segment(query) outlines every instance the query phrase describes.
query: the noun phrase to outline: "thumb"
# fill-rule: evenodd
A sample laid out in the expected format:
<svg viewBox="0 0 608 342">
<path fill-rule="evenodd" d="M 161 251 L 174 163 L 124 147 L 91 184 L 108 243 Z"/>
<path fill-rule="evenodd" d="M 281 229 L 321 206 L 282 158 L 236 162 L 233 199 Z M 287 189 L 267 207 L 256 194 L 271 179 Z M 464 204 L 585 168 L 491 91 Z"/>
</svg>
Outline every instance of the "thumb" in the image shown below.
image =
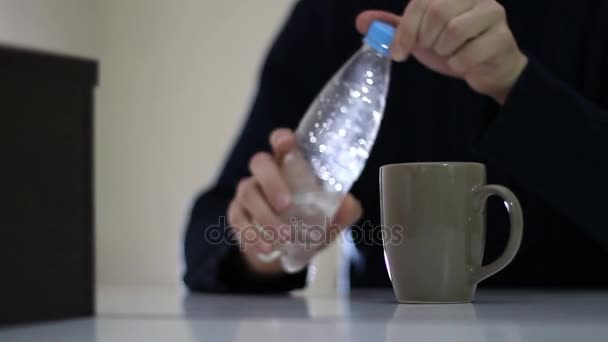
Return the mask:
<svg viewBox="0 0 608 342">
<path fill-rule="evenodd" d="M 274 155 L 277 160 L 282 160 L 285 154 L 292 150 L 296 145 L 296 140 L 295 133 L 291 129 L 285 128 L 278 128 L 273 131 L 270 136 L 270 144 Z"/>
<path fill-rule="evenodd" d="M 334 218 L 332 224 L 340 227 L 341 230 L 355 223 L 361 218 L 363 211 L 361 204 L 352 194 L 347 194 L 343 201 Z"/>
<path fill-rule="evenodd" d="M 366 34 L 373 21 L 379 20 L 396 27 L 399 26 L 400 20 L 400 16 L 389 12 L 377 10 L 368 10 L 359 14 L 356 19 L 356 27 L 358 31 L 362 34 Z"/>
<path fill-rule="evenodd" d="M 359 220 L 362 214 L 362 207 L 359 201 L 352 195 L 348 194 L 344 199 L 340 207 L 335 215 L 331 225 L 327 229 L 327 233 L 329 238 L 328 241 L 334 241 L 339 235 L 342 231 Z"/>
</svg>

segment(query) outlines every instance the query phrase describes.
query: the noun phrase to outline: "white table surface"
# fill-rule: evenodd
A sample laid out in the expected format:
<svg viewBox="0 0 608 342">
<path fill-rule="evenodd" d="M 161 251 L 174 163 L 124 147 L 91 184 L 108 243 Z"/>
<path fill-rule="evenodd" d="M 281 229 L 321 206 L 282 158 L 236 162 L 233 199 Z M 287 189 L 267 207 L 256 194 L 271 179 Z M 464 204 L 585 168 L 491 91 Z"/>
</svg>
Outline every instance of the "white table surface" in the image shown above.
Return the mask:
<svg viewBox="0 0 608 342">
<path fill-rule="evenodd" d="M 308 299 L 285 296 L 246 296 L 190 295 L 177 291 L 131 288 L 101 288 L 98 292 L 97 317 L 91 318 L 0 328 L 0 341 L 225 341 L 333 341 L 465 341 L 469 342 L 486 341 L 578 341 L 583 342 L 608 341 L 608 292 L 588 291 L 501 291 L 479 290 L 475 304 L 427 305 L 397 305 L 391 291 L 354 291 L 350 297 Z"/>
</svg>

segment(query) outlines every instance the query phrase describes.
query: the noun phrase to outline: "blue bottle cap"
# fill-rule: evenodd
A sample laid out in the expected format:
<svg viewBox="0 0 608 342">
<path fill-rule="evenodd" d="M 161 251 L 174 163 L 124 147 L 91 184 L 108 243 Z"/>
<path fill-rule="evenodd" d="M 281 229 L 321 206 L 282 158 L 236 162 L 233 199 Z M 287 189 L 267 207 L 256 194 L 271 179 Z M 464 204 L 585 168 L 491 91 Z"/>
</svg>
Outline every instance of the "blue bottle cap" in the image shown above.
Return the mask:
<svg viewBox="0 0 608 342">
<path fill-rule="evenodd" d="M 380 21 L 374 21 L 371 25 L 366 36 L 365 35 L 364 41 L 365 43 L 386 56 L 390 55 L 389 49 L 392 44 L 394 37 L 396 29 L 392 26 L 384 22 Z"/>
</svg>

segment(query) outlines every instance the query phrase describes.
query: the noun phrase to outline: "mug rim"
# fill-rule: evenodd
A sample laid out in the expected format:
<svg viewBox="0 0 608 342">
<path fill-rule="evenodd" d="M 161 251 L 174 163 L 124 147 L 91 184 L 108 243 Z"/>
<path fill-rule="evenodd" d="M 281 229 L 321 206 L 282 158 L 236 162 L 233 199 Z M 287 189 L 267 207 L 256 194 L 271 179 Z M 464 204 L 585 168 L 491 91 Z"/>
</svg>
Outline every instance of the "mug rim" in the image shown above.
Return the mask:
<svg viewBox="0 0 608 342">
<path fill-rule="evenodd" d="M 395 163 L 382 165 L 379 170 L 396 168 L 403 167 L 430 167 L 434 168 L 453 167 L 458 167 L 469 166 L 485 168 L 484 164 L 477 162 L 451 162 L 448 161 L 444 162 L 423 162 L 401 163 Z"/>
</svg>

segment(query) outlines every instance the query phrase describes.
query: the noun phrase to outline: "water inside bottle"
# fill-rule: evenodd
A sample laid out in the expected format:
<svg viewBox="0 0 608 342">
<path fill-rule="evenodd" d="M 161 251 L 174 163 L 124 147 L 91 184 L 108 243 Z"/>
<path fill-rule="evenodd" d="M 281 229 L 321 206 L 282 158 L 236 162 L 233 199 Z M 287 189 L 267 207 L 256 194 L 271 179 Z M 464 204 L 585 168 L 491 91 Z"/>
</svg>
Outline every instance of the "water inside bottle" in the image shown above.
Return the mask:
<svg viewBox="0 0 608 342">
<path fill-rule="evenodd" d="M 295 272 L 305 267 L 308 262 L 316 252 L 328 246 L 331 242 L 335 240 L 339 232 L 339 227 L 331 227 L 332 220 L 342 200 L 342 196 L 338 193 L 318 192 L 302 192 L 294 195 L 293 202 L 293 207 L 281 216 L 286 220 L 289 220 L 289 225 L 285 226 L 289 228 L 289 234 L 283 234 L 288 238 L 282 241 L 282 246 L 283 256 L 281 260 L 283 268 L 288 272 Z"/>
<path fill-rule="evenodd" d="M 385 105 L 388 85 L 388 73 L 390 73 L 390 64 L 373 49 L 364 47 L 327 85 L 305 115 L 297 130 L 298 143 L 305 157 L 310 161 L 312 169 L 322 184 L 324 191 L 346 193 L 358 178 L 364 167 L 374 143 L 379 129 Z"/>
</svg>

